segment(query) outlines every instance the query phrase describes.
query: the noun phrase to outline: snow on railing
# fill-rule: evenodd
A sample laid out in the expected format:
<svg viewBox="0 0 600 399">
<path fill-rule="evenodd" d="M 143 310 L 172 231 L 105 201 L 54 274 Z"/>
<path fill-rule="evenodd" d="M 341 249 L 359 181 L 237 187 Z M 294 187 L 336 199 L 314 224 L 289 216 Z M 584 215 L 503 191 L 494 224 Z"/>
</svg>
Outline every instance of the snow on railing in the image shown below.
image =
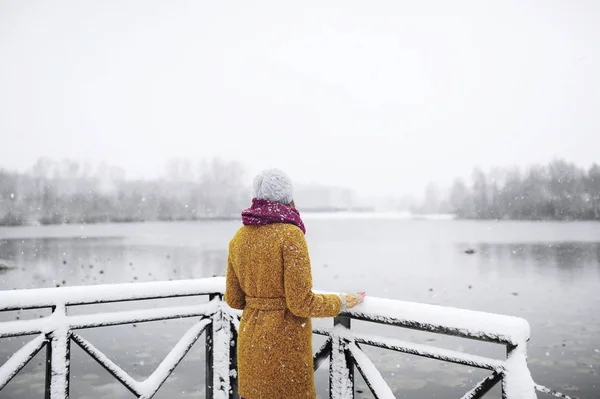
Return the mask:
<svg viewBox="0 0 600 399">
<path fill-rule="evenodd" d="M 19 350 L 0 368 L 0 391 L 45 346 L 47 352 L 46 399 L 64 399 L 69 397 L 70 363 L 70 345 L 73 341 L 138 398 L 151 399 L 201 336 L 205 334 L 206 356 L 205 374 L 207 398 L 237 398 L 236 345 L 241 312 L 228 307 L 222 299 L 225 286 L 224 277 L 206 279 L 143 283 L 121 284 L 6 291 L 0 293 L 0 311 L 42 308 L 52 308 L 52 315 L 40 319 L 0 322 L 0 338 L 30 335 L 38 335 Z M 326 358 L 330 358 L 330 399 L 346 399 L 354 397 L 354 366 L 360 372 L 375 398 L 394 398 L 393 392 L 375 366 L 362 350 L 360 345 L 367 345 L 488 370 L 492 373 L 464 395 L 463 399 L 480 398 L 499 382 L 502 386 L 503 399 L 536 399 L 536 390 L 560 398 L 571 399 L 565 395 L 535 384 L 532 379 L 526 363 L 526 345 L 530 334 L 528 322 L 519 318 L 424 304 L 369 297 L 362 305 L 335 318 L 333 328 L 315 328 L 314 333 L 327 336 L 327 340 L 314 356 L 315 371 Z M 183 318 L 200 318 L 183 336 L 151 375 L 143 381 L 137 381 L 76 332 L 81 329 L 172 319 Z M 499 360 L 373 335 L 361 334 L 351 330 L 351 319 L 367 321 L 501 344 L 507 346 L 507 359 Z M 156 308 L 131 311 L 118 311 L 89 315 L 68 316 L 69 306 L 203 295 L 209 295 L 209 302 L 195 305 Z"/>
<path fill-rule="evenodd" d="M 225 281 L 221 278 L 196 280 L 106 285 L 6 291 L 0 293 L 0 311 L 41 308 L 52 308 L 52 315 L 40 319 L 0 322 L 0 338 L 39 334 L 36 338 L 13 355 L 0 369 L 0 391 L 45 345 L 47 349 L 46 398 L 53 399 L 69 398 L 70 360 L 70 345 L 73 341 L 136 396 L 145 399 L 151 399 L 204 332 L 206 339 L 206 381 L 206 398 L 225 398 L 237 394 L 237 384 L 229 377 L 237 365 L 230 363 L 229 342 L 235 339 L 233 318 L 237 318 L 221 300 Z M 183 336 L 151 375 L 143 381 L 136 381 L 89 342 L 74 331 L 82 329 L 189 317 L 200 318 Z M 69 306 L 179 297 L 209 295 L 209 303 L 184 306 L 155 308 L 130 311 L 118 311 L 96 314 L 69 316 L 67 312 Z"/>
</svg>

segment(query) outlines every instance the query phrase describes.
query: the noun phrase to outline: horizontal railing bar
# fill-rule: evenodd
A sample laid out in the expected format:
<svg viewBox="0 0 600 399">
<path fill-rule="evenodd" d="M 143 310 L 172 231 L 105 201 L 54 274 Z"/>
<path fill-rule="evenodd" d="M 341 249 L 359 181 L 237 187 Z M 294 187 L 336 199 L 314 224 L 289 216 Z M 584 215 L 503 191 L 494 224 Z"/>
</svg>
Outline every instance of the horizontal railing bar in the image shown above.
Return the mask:
<svg viewBox="0 0 600 399">
<path fill-rule="evenodd" d="M 45 335 L 40 335 L 22 347 L 7 360 L 0 368 L 0 390 L 2 390 L 37 354 L 44 346 L 47 342 Z"/>
<path fill-rule="evenodd" d="M 372 315 L 357 314 L 347 313 L 346 315 L 352 319 L 405 328 L 413 330 L 421 331 L 462 338 L 505 345 L 510 345 L 514 344 L 511 340 L 505 339 L 495 335 L 478 333 L 474 334 L 468 330 L 458 329 L 438 325 L 421 323 L 411 320 L 405 320 L 391 319 L 387 317 Z"/>
<path fill-rule="evenodd" d="M 219 304 L 219 300 L 214 300 L 208 303 L 199 305 L 176 307 L 138 310 L 112 313 L 85 315 L 68 317 L 71 321 L 71 329 L 81 329 L 111 326 L 125 324 L 148 322 L 154 321 L 203 316 L 208 316 L 216 312 Z M 107 318 L 103 321 L 97 320 L 98 316 Z"/>
<path fill-rule="evenodd" d="M 44 335 L 47 331 L 44 322 L 49 320 L 53 315 L 42 318 L 33 320 L 24 320 L 4 322 L 0 323 L 0 338 L 5 338 L 38 334 L 42 333 Z"/>
<path fill-rule="evenodd" d="M 79 335 L 74 333 L 71 336 L 72 340 L 93 359 L 118 381 L 122 384 L 137 397 L 141 397 L 140 383 L 134 379 L 88 341 Z"/>
<path fill-rule="evenodd" d="M 85 305 L 117 302 L 174 298 L 179 297 L 205 295 L 224 292 L 225 286 L 224 278 L 220 277 L 213 278 L 134 283 L 93 285 L 85 286 L 31 289 L 0 291 L 0 311 L 46 308 L 58 305 Z"/>
<path fill-rule="evenodd" d="M 461 352 L 445 349 L 384 337 L 375 336 L 356 333 L 352 331 L 336 329 L 314 329 L 313 332 L 321 335 L 332 336 L 340 336 L 348 340 L 368 345 L 433 359 L 494 371 L 504 369 L 504 361 L 473 355 L 465 354 Z"/>
<path fill-rule="evenodd" d="M 414 344 L 409 342 L 398 340 L 394 340 L 392 345 L 386 344 L 361 337 L 357 337 L 356 342 L 409 354 L 467 366 L 490 370 L 494 370 L 503 369 L 503 361 L 474 355 L 465 354 L 461 352 L 445 349 L 437 348 L 426 345 Z"/>
<path fill-rule="evenodd" d="M 60 327 L 67 327 L 72 330 L 79 329 L 93 328 L 154 321 L 210 315 L 217 311 L 219 304 L 219 299 L 214 299 L 210 302 L 198 305 L 137 310 L 94 314 L 74 316 L 58 316 L 54 314 L 47 317 L 33 320 L 15 321 L 0 323 L 0 338 L 28 335 L 38 333 L 48 333 Z"/>
</svg>

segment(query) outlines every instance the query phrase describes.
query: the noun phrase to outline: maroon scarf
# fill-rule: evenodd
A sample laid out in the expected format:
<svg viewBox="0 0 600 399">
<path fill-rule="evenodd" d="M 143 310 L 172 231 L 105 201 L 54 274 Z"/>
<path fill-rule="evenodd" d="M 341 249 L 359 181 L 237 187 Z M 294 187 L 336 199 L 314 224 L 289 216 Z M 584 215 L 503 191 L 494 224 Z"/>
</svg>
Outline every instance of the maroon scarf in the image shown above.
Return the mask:
<svg viewBox="0 0 600 399">
<path fill-rule="evenodd" d="M 276 223 L 286 223 L 295 225 L 301 229 L 306 234 L 306 230 L 298 210 L 289 206 L 266 200 L 256 198 L 252 200 L 252 206 L 242 212 L 242 220 L 244 225 L 264 225 Z"/>
</svg>

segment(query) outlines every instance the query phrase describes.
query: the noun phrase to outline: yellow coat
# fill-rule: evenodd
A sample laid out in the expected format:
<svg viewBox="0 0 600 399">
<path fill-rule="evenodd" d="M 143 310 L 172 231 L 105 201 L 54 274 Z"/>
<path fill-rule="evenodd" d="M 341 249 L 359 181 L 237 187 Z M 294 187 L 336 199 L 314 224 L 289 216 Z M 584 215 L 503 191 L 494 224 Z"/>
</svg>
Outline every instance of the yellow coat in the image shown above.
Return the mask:
<svg viewBox="0 0 600 399">
<path fill-rule="evenodd" d="M 238 372 L 239 394 L 246 399 L 276 399 L 315 398 L 312 345 L 311 317 L 333 317 L 339 313 L 342 305 L 339 296 L 330 294 L 313 294 L 312 289 L 312 275 L 307 245 L 302 231 L 294 225 L 277 223 L 261 226 L 245 226 L 240 228 L 230 243 L 226 281 L 225 301 L 233 308 L 243 309 L 238 338 Z"/>
</svg>

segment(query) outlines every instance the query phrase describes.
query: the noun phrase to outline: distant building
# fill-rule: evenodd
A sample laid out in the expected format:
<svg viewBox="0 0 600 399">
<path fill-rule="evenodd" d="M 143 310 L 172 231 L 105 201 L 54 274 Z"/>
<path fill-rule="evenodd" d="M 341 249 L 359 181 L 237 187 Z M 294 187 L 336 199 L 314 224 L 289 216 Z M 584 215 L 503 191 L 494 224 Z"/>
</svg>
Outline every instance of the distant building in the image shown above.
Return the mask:
<svg viewBox="0 0 600 399">
<path fill-rule="evenodd" d="M 359 202 L 355 191 L 347 188 L 331 186 L 315 185 L 301 185 L 296 187 L 294 196 L 297 206 L 304 211 L 313 212 L 351 211 L 352 210 L 358 211 L 363 209 L 358 206 Z"/>
</svg>

